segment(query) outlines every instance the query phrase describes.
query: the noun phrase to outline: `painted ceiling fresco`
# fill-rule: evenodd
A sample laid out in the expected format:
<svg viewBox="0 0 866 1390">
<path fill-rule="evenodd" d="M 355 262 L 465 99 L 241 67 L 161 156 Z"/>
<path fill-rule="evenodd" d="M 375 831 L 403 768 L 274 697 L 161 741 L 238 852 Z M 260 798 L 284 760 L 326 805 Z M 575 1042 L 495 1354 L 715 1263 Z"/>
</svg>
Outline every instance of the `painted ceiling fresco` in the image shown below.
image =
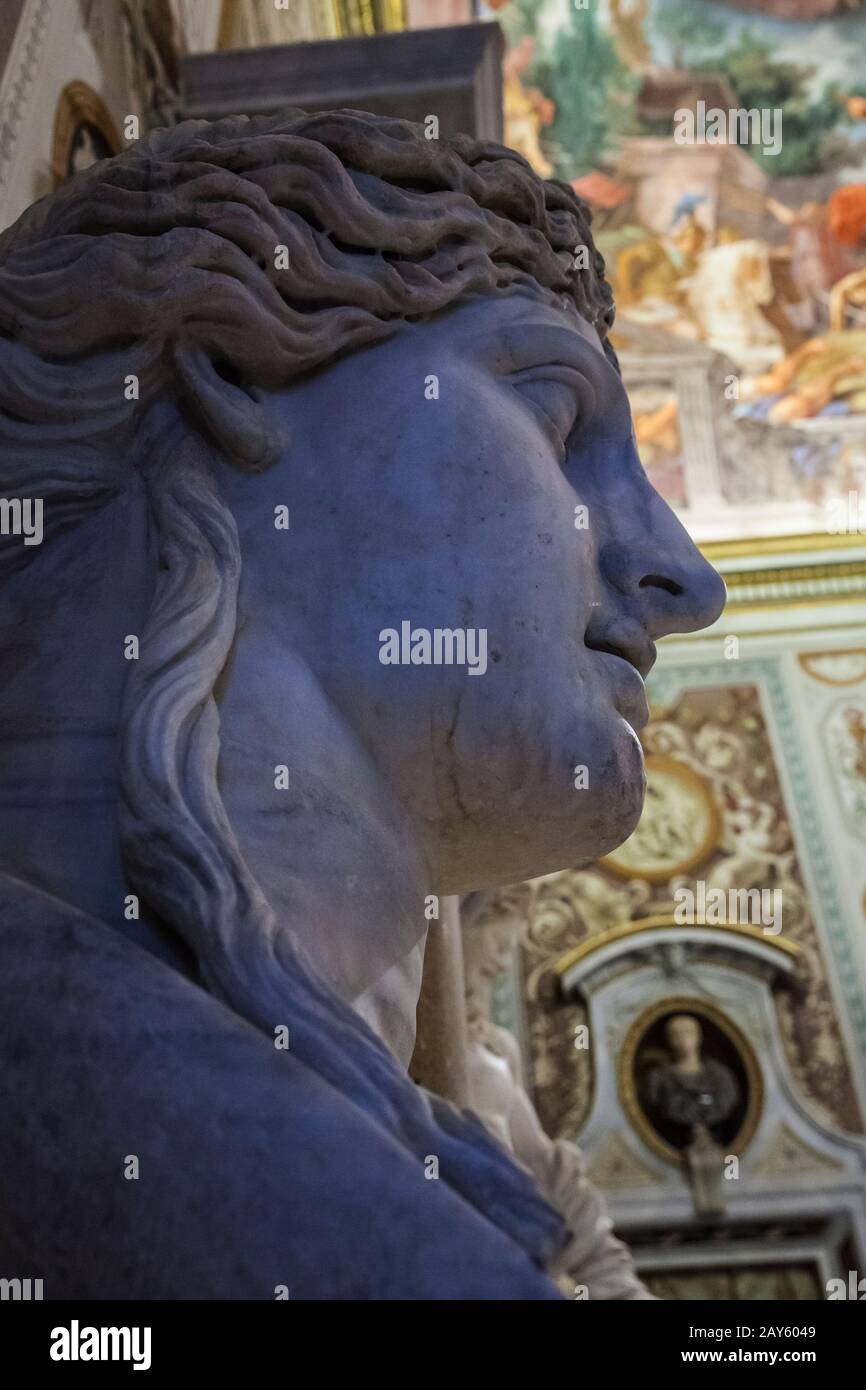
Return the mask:
<svg viewBox="0 0 866 1390">
<path fill-rule="evenodd" d="M 821 531 L 866 534 L 866 5 L 860 0 L 737 0 L 491 0 L 480 12 L 502 24 L 508 44 L 505 68 L 506 139 L 544 174 L 569 181 L 593 207 L 595 235 L 605 257 L 619 307 L 615 340 L 632 401 L 639 451 L 652 481 L 679 510 L 698 539 Z"/>
</svg>

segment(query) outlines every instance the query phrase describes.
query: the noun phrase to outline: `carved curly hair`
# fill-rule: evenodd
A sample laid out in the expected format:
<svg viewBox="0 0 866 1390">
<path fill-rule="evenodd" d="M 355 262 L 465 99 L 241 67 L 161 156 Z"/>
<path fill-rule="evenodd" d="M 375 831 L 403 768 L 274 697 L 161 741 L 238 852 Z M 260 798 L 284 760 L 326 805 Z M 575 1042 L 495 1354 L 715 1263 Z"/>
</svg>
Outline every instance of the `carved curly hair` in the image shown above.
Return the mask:
<svg viewBox="0 0 866 1390">
<path fill-rule="evenodd" d="M 522 286 L 555 297 L 595 325 L 604 341 L 614 316 L 602 258 L 593 246 L 586 207 L 565 183 L 540 180 L 517 152 L 462 136 L 450 141 L 425 139 L 421 128 L 401 120 L 345 111 L 310 114 L 293 111 L 277 116 L 193 121 L 155 132 L 120 156 L 100 162 L 27 211 L 0 239 L 0 334 L 49 364 L 63 364 L 67 386 L 92 397 L 93 354 L 118 353 L 117 369 L 138 376 L 141 401 L 172 388 L 197 406 L 202 422 L 235 462 L 250 467 L 265 466 L 277 442 L 265 438 L 263 422 L 243 387 L 276 386 L 353 348 L 384 338 L 402 321 L 421 320 L 468 296 L 494 294 Z M 130 413 L 117 379 L 103 369 L 98 414 L 121 425 Z M 0 409 L 27 420 L 26 383 L 17 403 L 15 361 Z M 589 251 L 587 267 L 573 253 L 581 245 Z M 44 423 L 44 392 L 33 413 Z"/>
</svg>

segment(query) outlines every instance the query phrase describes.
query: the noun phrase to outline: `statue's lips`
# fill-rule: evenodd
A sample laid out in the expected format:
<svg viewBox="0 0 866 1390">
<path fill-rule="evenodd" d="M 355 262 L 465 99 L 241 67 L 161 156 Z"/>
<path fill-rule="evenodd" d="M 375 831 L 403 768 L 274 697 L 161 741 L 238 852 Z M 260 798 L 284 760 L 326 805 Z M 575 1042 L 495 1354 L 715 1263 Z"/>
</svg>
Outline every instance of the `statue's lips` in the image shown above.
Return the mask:
<svg viewBox="0 0 866 1390">
<path fill-rule="evenodd" d="M 598 652 L 610 675 L 614 705 L 617 710 L 637 733 L 649 722 L 650 715 L 644 681 L 639 671 L 626 657 L 610 652 Z"/>
</svg>

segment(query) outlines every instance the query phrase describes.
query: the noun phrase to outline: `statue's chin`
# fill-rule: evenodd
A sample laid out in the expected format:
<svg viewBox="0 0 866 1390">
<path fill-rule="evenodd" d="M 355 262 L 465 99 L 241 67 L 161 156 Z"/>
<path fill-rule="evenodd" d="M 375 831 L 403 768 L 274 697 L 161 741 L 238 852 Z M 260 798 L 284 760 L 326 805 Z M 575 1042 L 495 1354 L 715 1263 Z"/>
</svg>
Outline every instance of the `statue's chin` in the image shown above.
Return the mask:
<svg viewBox="0 0 866 1390">
<path fill-rule="evenodd" d="M 540 785 L 532 799 L 521 802 L 513 820 L 501 814 L 501 806 L 491 806 L 489 816 L 456 829 L 443 857 L 441 887 L 443 893 L 461 893 L 520 881 L 568 869 L 581 869 L 615 849 L 633 832 L 643 809 L 645 786 L 644 754 L 636 734 L 619 715 L 608 741 L 610 756 L 598 761 L 586 787 L 563 790 L 562 786 Z"/>
</svg>

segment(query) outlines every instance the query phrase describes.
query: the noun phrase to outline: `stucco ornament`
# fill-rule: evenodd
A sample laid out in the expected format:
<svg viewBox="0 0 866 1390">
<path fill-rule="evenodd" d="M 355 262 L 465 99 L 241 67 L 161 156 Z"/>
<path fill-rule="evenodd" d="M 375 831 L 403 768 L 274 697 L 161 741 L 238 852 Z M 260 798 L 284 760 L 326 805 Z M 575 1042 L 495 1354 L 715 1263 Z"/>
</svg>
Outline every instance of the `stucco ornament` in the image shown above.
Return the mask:
<svg viewBox="0 0 866 1390">
<path fill-rule="evenodd" d="M 0 237 L 0 439 L 4 499 L 40 505 L 40 534 L 0 536 L 4 673 L 0 694 L 4 821 L 0 997 L 5 1093 L 0 1149 L 3 1271 L 43 1276 L 46 1297 L 405 1297 L 556 1297 L 543 1270 L 567 1237 L 560 1218 L 476 1120 L 421 1092 L 404 1074 L 429 898 L 562 868 L 606 852 L 632 831 L 642 804 L 643 681 L 660 633 L 702 627 L 720 611 L 723 588 L 641 472 L 616 362 L 605 342 L 613 311 L 583 206 L 565 185 L 541 182 L 515 153 L 469 140 L 428 141 L 419 127 L 350 111 L 181 124 L 73 178 Z M 487 655 L 483 675 L 463 663 L 383 662 L 382 632 L 472 631 Z M 378 1037 L 352 1005 L 393 978 L 402 982 Z"/>
</svg>

